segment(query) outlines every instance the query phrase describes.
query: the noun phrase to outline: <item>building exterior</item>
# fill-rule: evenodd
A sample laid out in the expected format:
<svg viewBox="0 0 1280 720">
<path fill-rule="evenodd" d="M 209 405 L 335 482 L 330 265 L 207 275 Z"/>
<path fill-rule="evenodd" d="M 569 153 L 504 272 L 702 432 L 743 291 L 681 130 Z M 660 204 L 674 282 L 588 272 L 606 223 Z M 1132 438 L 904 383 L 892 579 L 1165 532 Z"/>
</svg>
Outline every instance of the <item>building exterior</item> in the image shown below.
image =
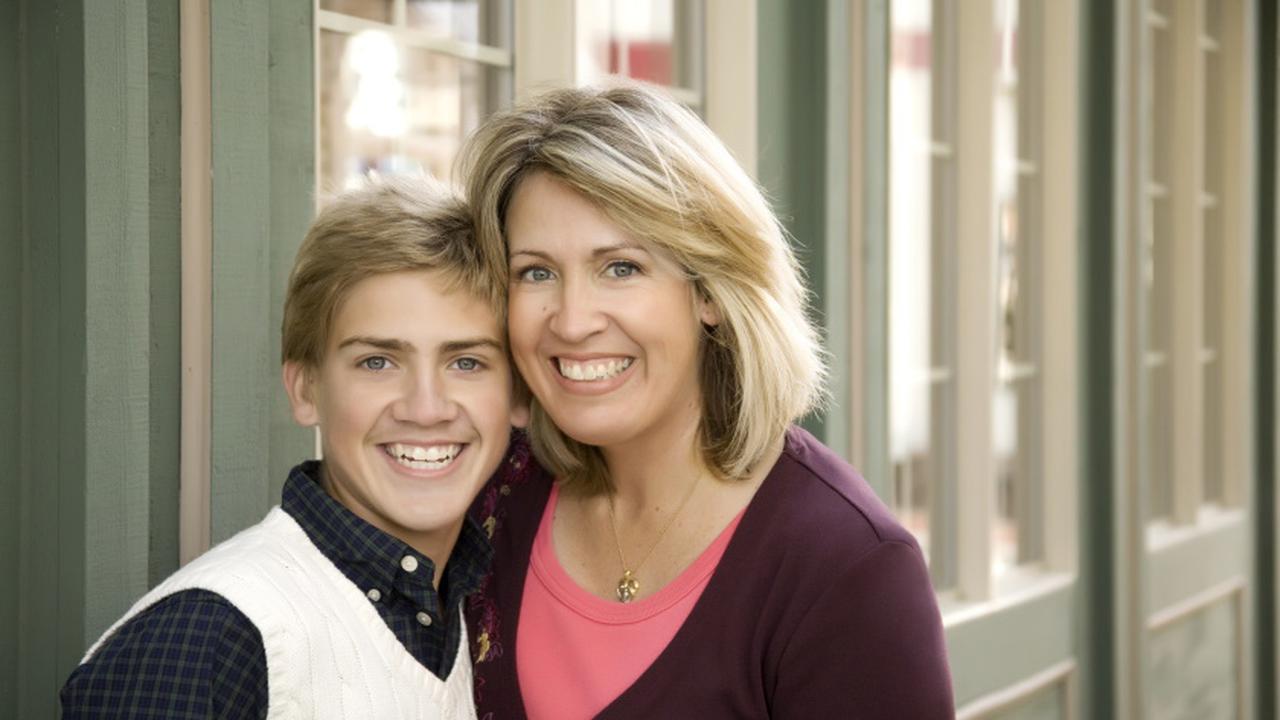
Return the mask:
<svg viewBox="0 0 1280 720">
<path fill-rule="evenodd" d="M 285 276 L 309 219 L 326 194 L 368 171 L 449 174 L 460 139 L 492 110 L 548 86 L 623 74 L 663 84 L 704 118 L 766 189 L 802 254 L 833 363 L 829 406 L 806 423 L 858 467 L 924 546 L 943 609 L 960 718 L 1275 718 L 1280 701 L 1277 574 L 1277 251 L 1277 33 L 1276 0 L 430 0 L 0 0 L 0 371 L 0 718 L 57 717 L 56 691 L 90 642 L 148 588 L 204 549 L 262 518 L 294 462 L 315 453 L 314 437 L 293 426 L 279 384 L 278 337 Z"/>
</svg>

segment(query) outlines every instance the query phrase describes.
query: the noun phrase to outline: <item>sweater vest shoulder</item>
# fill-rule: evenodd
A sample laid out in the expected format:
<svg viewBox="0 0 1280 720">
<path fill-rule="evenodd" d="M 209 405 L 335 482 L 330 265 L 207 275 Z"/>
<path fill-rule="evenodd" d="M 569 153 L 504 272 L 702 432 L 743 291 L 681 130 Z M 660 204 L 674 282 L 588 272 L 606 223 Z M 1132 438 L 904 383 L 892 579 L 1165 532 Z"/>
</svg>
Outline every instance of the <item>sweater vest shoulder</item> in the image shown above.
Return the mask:
<svg viewBox="0 0 1280 720">
<path fill-rule="evenodd" d="M 262 637 L 268 668 L 269 718 L 384 718 L 459 719 L 476 717 L 472 696 L 472 672 L 465 627 L 450 676 L 442 682 L 409 653 L 383 621 L 369 599 L 315 547 L 294 519 L 277 506 L 258 524 L 225 541 L 175 573 L 143 597 L 88 650 L 85 661 L 125 622 L 169 595 L 193 588 L 217 593 L 233 604 L 255 625 Z"/>
</svg>

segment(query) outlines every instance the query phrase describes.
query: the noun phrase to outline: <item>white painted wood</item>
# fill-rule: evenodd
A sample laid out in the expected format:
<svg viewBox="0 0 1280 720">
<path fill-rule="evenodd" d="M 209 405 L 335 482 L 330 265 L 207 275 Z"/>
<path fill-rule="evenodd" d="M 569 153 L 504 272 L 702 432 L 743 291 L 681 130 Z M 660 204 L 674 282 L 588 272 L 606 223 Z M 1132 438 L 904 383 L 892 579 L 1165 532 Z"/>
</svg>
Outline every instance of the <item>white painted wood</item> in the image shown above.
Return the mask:
<svg viewBox="0 0 1280 720">
<path fill-rule="evenodd" d="M 966 600 L 981 601 L 991 597 L 991 548 L 990 529 L 994 513 L 994 472 L 992 430 L 992 403 L 995 385 L 996 301 L 994 209 L 991 197 L 994 178 L 992 136 L 995 74 L 992 60 L 993 8 L 991 0 L 972 0 L 956 15 L 958 59 L 956 97 L 956 156 L 957 168 L 956 209 L 957 249 L 955 318 L 965 326 L 956 338 L 956 499 L 958 556 L 957 589 Z"/>
<path fill-rule="evenodd" d="M 384 31 L 394 36 L 397 41 L 409 47 L 417 48 L 498 67 L 510 67 L 512 63 L 510 52 L 504 49 L 456 40 L 413 28 L 394 25 L 326 10 L 316 10 L 316 21 L 319 28 L 347 34 L 353 34 L 368 30 Z M 404 22 L 402 17 L 398 22 Z"/>
<path fill-rule="evenodd" d="M 1020 682 L 969 703 L 957 711 L 957 720 L 982 720 L 1014 708 L 1039 693 L 1048 691 L 1058 684 L 1063 686 L 1064 705 L 1069 705 L 1071 680 L 1077 669 L 1074 660 L 1066 660 L 1060 663 L 1035 674 Z M 1071 717 L 1066 707 L 1063 707 L 1063 717 Z"/>
<path fill-rule="evenodd" d="M 1043 63 L 1043 123 L 1041 200 L 1043 249 L 1037 274 L 1042 284 L 1042 399 L 1040 479 L 1043 484 L 1045 567 L 1051 571 L 1074 572 L 1078 566 L 1078 491 L 1082 445 L 1079 428 L 1080 385 L 1079 250 L 1079 112 L 1079 3 L 1075 0 L 1062 0 L 1042 4 L 1044 57 L 1051 60 Z"/>
<path fill-rule="evenodd" d="M 514 0 L 514 90 L 516 102 L 552 88 L 573 86 L 577 78 L 576 63 L 575 0 Z"/>
<path fill-rule="evenodd" d="M 1205 64 L 1199 43 L 1202 12 L 1199 0 L 1181 0 L 1173 4 L 1170 28 L 1166 31 L 1173 45 L 1177 89 L 1169 88 L 1172 106 L 1155 121 L 1172 124 L 1172 147 L 1157 149 L 1167 153 L 1171 176 L 1167 180 L 1170 192 L 1172 261 L 1169 307 L 1151 308 L 1152 315 L 1168 313 L 1169 342 L 1172 409 L 1171 447 L 1155 450 L 1170 453 L 1173 488 L 1173 521 L 1180 523 L 1193 523 L 1204 494 L 1204 374 L 1199 359 L 1204 337 L 1204 215 L 1198 202 L 1205 178 L 1205 101 L 1204 88 Z"/>
<path fill-rule="evenodd" d="M 180 19 L 181 106 L 182 110 L 181 172 L 182 311 L 181 316 L 181 414 L 179 560 L 183 565 L 209 549 L 211 538 L 210 497 L 211 430 L 212 292 L 211 68 L 209 0 L 182 0 Z"/>
<path fill-rule="evenodd" d="M 1223 101 L 1219 105 L 1224 127 L 1219 175 L 1223 186 L 1218 189 L 1222 267 L 1221 292 L 1221 339 L 1218 358 L 1221 382 L 1222 426 L 1205 430 L 1218 433 L 1225 503 L 1230 506 L 1247 506 L 1249 490 L 1254 473 L 1255 435 L 1253 408 L 1257 374 L 1253 365 L 1257 291 L 1253 259 L 1256 255 L 1256 182 L 1255 78 L 1252 58 L 1256 56 L 1251 5 L 1242 0 L 1213 0 L 1220 4 L 1223 37 L 1219 38 Z"/>
<path fill-rule="evenodd" d="M 757 66 L 758 62 L 757 39 L 757 3 L 738 0 L 705 0 L 705 106 L 705 118 L 709 126 L 722 139 L 749 174 L 755 177 L 757 162 Z"/>
<path fill-rule="evenodd" d="M 1111 598 L 1115 612 L 1115 638 L 1109 650 L 1115 668 L 1114 695 L 1110 707 L 1095 707 L 1093 712 L 1118 717 L 1144 718 L 1144 649 L 1145 537 L 1147 482 L 1144 472 L 1142 411 L 1145 399 L 1142 380 L 1146 353 L 1141 334 L 1142 251 L 1141 243 L 1150 221 L 1147 205 L 1149 155 L 1141 100 L 1148 89 L 1143 72 L 1149 39 L 1147 13 L 1149 2 L 1120 3 L 1116 7 L 1116 57 L 1114 126 L 1115 176 L 1113 225 L 1116 242 L 1112 284 L 1116 310 L 1112 332 L 1115 376 L 1112 415 L 1114 419 L 1112 441 L 1113 489 L 1114 583 Z"/>
</svg>

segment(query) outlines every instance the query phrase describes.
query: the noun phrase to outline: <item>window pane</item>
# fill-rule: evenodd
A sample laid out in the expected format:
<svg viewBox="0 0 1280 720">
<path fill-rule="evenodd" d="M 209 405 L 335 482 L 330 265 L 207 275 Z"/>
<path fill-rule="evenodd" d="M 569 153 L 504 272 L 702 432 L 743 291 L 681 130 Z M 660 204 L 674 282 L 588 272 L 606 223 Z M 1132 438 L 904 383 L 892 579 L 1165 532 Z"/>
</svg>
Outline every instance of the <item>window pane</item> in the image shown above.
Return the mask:
<svg viewBox="0 0 1280 720">
<path fill-rule="evenodd" d="M 392 0 L 320 0 L 319 8 L 365 19 L 388 23 L 393 21 Z"/>
<path fill-rule="evenodd" d="M 370 171 L 385 173 L 425 172 L 444 178 L 450 177 L 452 163 L 464 136 L 490 111 L 510 96 L 505 70 L 397 44 L 388 33 L 368 31 L 351 36 L 325 30 L 321 33 L 320 144 L 320 190 L 322 195 L 349 186 Z"/>
<path fill-rule="evenodd" d="M 996 24 L 996 88 L 994 122 L 997 284 L 997 326 L 1000 338 L 996 372 L 998 381 L 993 402 L 996 514 L 992 530 L 992 565 L 997 576 L 1012 566 L 1040 559 L 1041 550 L 1035 530 L 1040 527 L 1041 488 L 1037 429 L 1040 413 L 1040 329 L 1036 323 L 1039 308 L 1038 283 L 1035 274 L 1039 249 L 1039 192 L 1040 178 L 1039 126 L 1038 47 L 1038 0 L 998 0 L 994 3 Z"/>
<path fill-rule="evenodd" d="M 943 96 L 943 79 L 934 70 L 941 37 L 935 34 L 933 6 L 929 0 L 898 0 L 891 5 L 891 56 L 889 74 L 889 380 L 890 458 L 893 470 L 893 504 L 902 522 L 918 537 L 929 558 L 935 583 L 939 588 L 952 585 L 954 544 L 946 514 L 951 463 L 951 409 L 954 386 L 951 343 L 952 321 L 949 312 L 950 223 L 945 222 L 953 164 L 946 109 L 936 101 Z"/>
<path fill-rule="evenodd" d="M 406 11 L 406 23 L 411 28 L 424 31 L 440 37 L 510 49 L 511 41 L 510 0 L 407 0 Z"/>
<path fill-rule="evenodd" d="M 631 0 L 580 0 L 578 7 L 578 61 L 586 82 L 594 81 L 608 75 L 621 75 L 665 86 L 684 88 L 697 91 L 701 88 L 703 2 L 699 0 L 652 0 L 648 2 L 635 2 Z"/>
</svg>

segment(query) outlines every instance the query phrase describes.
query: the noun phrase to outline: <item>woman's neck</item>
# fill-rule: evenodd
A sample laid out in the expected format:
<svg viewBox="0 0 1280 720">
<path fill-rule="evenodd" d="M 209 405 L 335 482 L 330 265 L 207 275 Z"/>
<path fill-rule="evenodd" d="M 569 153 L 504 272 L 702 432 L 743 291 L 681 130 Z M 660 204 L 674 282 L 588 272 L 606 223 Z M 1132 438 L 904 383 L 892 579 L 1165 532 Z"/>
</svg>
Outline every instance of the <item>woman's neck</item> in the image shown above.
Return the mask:
<svg viewBox="0 0 1280 720">
<path fill-rule="evenodd" d="M 627 443 L 601 448 L 614 490 L 614 504 L 620 517 L 638 514 L 655 506 L 666 507 L 678 502 L 687 492 L 691 484 L 701 475 L 711 474 L 702 459 L 698 441 L 699 424 L 698 407 L 684 417 L 676 418 L 642 437 L 638 437 Z"/>
</svg>

